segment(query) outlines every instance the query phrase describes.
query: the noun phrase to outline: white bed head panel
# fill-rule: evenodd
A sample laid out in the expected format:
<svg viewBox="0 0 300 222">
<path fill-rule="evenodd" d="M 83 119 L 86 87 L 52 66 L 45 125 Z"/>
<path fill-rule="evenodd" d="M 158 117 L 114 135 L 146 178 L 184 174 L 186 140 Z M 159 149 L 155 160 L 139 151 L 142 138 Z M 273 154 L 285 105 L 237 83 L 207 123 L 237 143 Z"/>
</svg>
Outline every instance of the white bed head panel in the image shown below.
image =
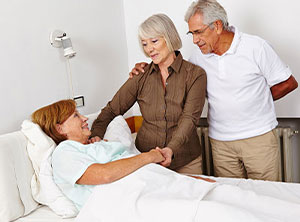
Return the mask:
<svg viewBox="0 0 300 222">
<path fill-rule="evenodd" d="M 34 201 L 31 194 L 31 190 L 30 185 L 33 174 L 33 169 L 26 150 L 27 140 L 23 133 L 20 131 L 15 132 L 3 135 L 0 136 L 0 205 L 0 214 L 1 222 L 5 222 L 13 220 L 19 217 L 27 214 L 37 208 L 38 203 Z"/>
</svg>

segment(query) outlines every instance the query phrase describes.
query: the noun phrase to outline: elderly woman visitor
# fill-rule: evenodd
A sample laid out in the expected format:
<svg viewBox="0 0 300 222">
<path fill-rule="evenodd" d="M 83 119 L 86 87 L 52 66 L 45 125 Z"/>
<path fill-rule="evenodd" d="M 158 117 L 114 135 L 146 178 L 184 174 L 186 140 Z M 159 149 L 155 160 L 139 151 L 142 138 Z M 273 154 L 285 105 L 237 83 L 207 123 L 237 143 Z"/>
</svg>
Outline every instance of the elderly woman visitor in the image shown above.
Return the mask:
<svg viewBox="0 0 300 222">
<path fill-rule="evenodd" d="M 203 69 L 184 60 L 179 50 L 182 45 L 181 40 L 173 23 L 169 17 L 163 14 L 156 14 L 145 20 L 139 27 L 139 41 L 143 50 L 144 54 L 153 61 L 145 67 L 145 72 L 127 80 L 99 115 L 92 126 L 92 132 L 91 141 L 99 141 L 103 136 L 108 125 L 113 118 L 118 115 L 122 115 L 132 107 L 136 101 L 139 105 L 143 119 L 143 123 L 137 134 L 136 143 L 136 147 L 142 152 L 148 152 L 154 148 L 159 149 L 164 157 L 164 161 L 160 162 L 160 164 L 180 173 L 202 174 L 202 167 L 201 148 L 197 134 L 196 127 L 199 121 L 205 100 L 206 92 L 206 75 Z"/>
</svg>

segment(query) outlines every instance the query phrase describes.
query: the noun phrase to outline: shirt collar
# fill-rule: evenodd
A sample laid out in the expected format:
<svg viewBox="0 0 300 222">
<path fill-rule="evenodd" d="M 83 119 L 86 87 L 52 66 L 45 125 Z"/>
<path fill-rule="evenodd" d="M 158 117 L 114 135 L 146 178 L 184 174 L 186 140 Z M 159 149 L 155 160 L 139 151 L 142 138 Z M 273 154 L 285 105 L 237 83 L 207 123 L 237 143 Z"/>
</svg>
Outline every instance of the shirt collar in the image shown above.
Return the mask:
<svg viewBox="0 0 300 222">
<path fill-rule="evenodd" d="M 236 52 L 240 42 L 241 38 L 241 34 L 238 29 L 234 26 L 230 26 L 230 32 L 231 30 L 234 34 L 234 37 L 230 47 L 224 54 L 234 54 Z"/>
<path fill-rule="evenodd" d="M 181 51 L 175 51 L 175 53 L 176 57 L 174 61 L 168 68 L 168 70 L 170 69 L 172 70 L 176 73 L 178 73 L 182 64 L 183 60 L 183 58 L 180 52 Z M 158 65 L 153 63 L 154 62 L 151 62 L 150 69 L 150 74 L 154 73 L 152 72 L 154 71 L 158 72 L 160 71 Z M 170 74 L 170 71 L 169 72 Z"/>
<path fill-rule="evenodd" d="M 226 55 L 227 54 L 234 54 L 236 51 L 239 45 L 241 38 L 241 34 L 237 28 L 238 27 L 236 27 L 232 25 L 233 26 L 229 26 L 229 30 L 234 33 L 234 37 L 230 47 L 222 56 Z M 202 54 L 206 57 L 217 56 L 220 56 L 214 53 L 210 53 L 208 54 Z"/>
</svg>

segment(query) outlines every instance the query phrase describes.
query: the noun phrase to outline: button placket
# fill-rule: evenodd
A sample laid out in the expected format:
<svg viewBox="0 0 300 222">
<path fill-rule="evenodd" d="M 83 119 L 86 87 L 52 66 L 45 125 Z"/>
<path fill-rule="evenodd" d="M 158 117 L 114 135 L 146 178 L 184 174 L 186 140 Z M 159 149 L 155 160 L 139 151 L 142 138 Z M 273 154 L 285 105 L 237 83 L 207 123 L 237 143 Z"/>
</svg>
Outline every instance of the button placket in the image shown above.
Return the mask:
<svg viewBox="0 0 300 222">
<path fill-rule="evenodd" d="M 218 60 L 219 76 L 220 78 L 224 78 L 226 76 L 225 67 L 225 62 L 223 57 L 219 57 Z"/>
<path fill-rule="evenodd" d="M 167 98 L 166 100 L 167 94 L 167 88 L 165 88 L 164 101 L 164 111 L 165 127 L 165 138 L 164 147 L 166 146 L 167 136 Z M 166 81 L 166 85 L 167 87 L 167 83 L 168 77 Z"/>
</svg>

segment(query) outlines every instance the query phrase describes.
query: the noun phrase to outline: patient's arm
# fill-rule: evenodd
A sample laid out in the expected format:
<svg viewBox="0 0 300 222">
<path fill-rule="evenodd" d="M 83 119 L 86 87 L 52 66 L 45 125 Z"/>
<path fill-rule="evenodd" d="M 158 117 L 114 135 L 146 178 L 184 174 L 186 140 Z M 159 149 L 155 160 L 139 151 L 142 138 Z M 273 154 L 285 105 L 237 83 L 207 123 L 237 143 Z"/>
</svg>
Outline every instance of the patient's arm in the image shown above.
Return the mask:
<svg viewBox="0 0 300 222">
<path fill-rule="evenodd" d="M 120 179 L 132 173 L 141 167 L 147 164 L 152 163 L 159 163 L 165 160 L 162 154 L 157 150 L 153 149 L 148 152 L 142 153 L 133 157 L 118 160 L 114 161 L 104 164 L 100 164 L 98 163 L 90 165 L 81 177 L 77 180 L 76 184 L 89 185 L 94 185 L 110 183 Z"/>
<path fill-rule="evenodd" d="M 205 178 L 198 176 L 188 175 L 188 176 L 198 179 L 204 180 L 210 182 L 217 182 L 214 180 L 209 178 Z"/>
</svg>

